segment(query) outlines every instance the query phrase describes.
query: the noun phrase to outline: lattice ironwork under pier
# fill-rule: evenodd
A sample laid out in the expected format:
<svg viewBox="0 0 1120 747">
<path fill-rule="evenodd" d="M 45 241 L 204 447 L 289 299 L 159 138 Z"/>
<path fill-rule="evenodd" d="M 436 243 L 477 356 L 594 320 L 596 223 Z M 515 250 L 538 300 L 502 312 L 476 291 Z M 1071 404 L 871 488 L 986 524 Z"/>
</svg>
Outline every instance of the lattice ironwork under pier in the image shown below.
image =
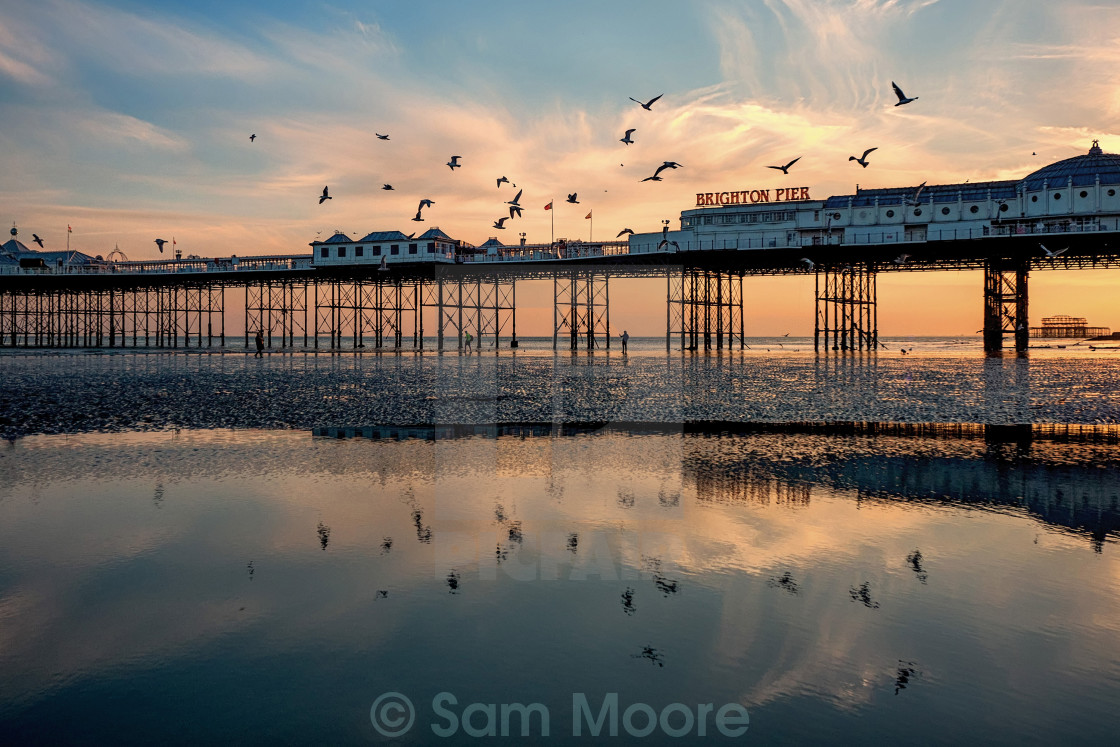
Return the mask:
<svg viewBox="0 0 1120 747">
<path fill-rule="evenodd" d="M 591 269 L 583 269 L 564 272 L 558 271 L 553 274 L 554 306 L 554 320 L 553 349 L 558 351 L 561 340 L 567 340 L 571 350 L 577 350 L 582 340 L 587 350 L 593 350 L 599 347 L 609 349 L 611 340 L 609 309 L 609 274 Z"/>
<path fill-rule="evenodd" d="M 1018 353 L 1028 350 L 1030 333 L 1028 314 L 1028 290 L 1029 260 L 1013 260 L 998 258 L 989 258 L 985 264 L 983 336 L 985 352 L 994 354 L 1002 351 L 1004 335 L 1011 334 L 1014 338 L 1014 348 Z"/>
<path fill-rule="evenodd" d="M 742 278 L 742 273 L 696 268 L 670 269 L 667 275 L 667 317 L 666 350 L 670 350 L 674 338 L 679 339 L 681 350 L 713 350 L 732 349 L 737 338 L 740 350 L 745 347 Z"/>
<path fill-rule="evenodd" d="M 877 331 L 877 300 L 876 273 L 869 264 L 850 264 L 839 267 L 825 266 L 816 271 L 816 308 L 814 338 L 814 349 L 819 352 L 822 348 L 826 351 L 875 351 L 879 346 Z"/>
<path fill-rule="evenodd" d="M 465 336 L 468 331 L 475 339 L 475 348 L 481 351 L 483 344 L 491 344 L 495 350 L 500 349 L 504 333 L 510 332 L 510 347 L 516 347 L 516 281 L 513 276 L 495 272 L 481 272 L 457 267 L 439 268 L 433 280 L 424 283 L 422 289 L 422 306 L 435 310 L 437 350 L 444 350 L 449 336 L 455 340 L 455 349 L 462 350 L 465 346 Z"/>
</svg>

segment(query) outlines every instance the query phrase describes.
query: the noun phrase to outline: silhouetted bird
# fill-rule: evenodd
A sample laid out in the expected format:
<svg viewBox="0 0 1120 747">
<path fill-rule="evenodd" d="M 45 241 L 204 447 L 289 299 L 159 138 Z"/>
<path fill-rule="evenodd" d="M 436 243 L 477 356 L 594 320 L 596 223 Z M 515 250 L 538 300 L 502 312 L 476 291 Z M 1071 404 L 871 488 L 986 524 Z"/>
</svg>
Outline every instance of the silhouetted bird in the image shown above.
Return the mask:
<svg viewBox="0 0 1120 747">
<path fill-rule="evenodd" d="M 384 184 L 382 188 L 384 190 L 393 190 L 394 188 L 389 184 Z"/>
<path fill-rule="evenodd" d="M 32 235 L 34 242 L 38 244 L 41 248 L 44 246 L 43 241 L 38 235 L 33 233 Z"/>
<path fill-rule="evenodd" d="M 805 265 L 808 270 L 813 270 L 815 263 L 808 258 L 804 257 L 798 260 Z"/>
<path fill-rule="evenodd" d="M 158 247 L 160 253 L 163 253 L 163 247 L 165 243 L 167 243 L 165 240 L 161 239 L 156 239 L 154 243 L 156 243 Z"/>
<path fill-rule="evenodd" d="M 498 219 L 494 222 L 493 227 L 497 229 L 505 229 L 503 223 L 510 218 L 503 217 Z"/>
<path fill-rule="evenodd" d="M 509 208 L 511 220 L 516 214 L 517 218 L 522 216 L 521 206 L 511 204 Z"/>
<path fill-rule="evenodd" d="M 460 156 L 455 155 L 451 157 L 451 160 L 447 164 L 451 170 L 462 166 L 458 162 Z"/>
<path fill-rule="evenodd" d="M 910 255 L 905 253 L 902 253 L 892 261 L 896 264 L 899 265 L 905 264 L 908 259 L 909 259 Z"/>
<path fill-rule="evenodd" d="M 328 192 L 328 188 L 326 185 L 323 189 L 322 194 L 319 199 L 319 204 L 322 204 L 326 200 L 333 199 Z"/>
<path fill-rule="evenodd" d="M 777 170 L 781 170 L 784 174 L 788 175 L 788 169 L 794 165 L 801 157 L 799 156 L 783 166 L 767 166 L 769 168 Z"/>
<path fill-rule="evenodd" d="M 522 194 L 523 190 L 519 190 L 519 191 L 512 200 L 506 202 L 506 204 L 512 205 L 520 207 L 519 205 L 519 201 Z"/>
<path fill-rule="evenodd" d="M 625 131 L 625 136 L 619 141 L 628 145 L 634 142 L 631 138 L 631 134 L 636 131 L 636 128 L 632 128 Z"/>
<path fill-rule="evenodd" d="M 434 203 L 429 199 L 421 199 L 419 203 L 418 209 L 416 215 L 412 220 L 417 221 L 423 221 L 421 214 L 422 209 L 426 207 L 431 207 Z"/>
<path fill-rule="evenodd" d="M 869 154 L 877 149 L 877 147 L 873 147 L 866 150 L 860 157 L 850 156 L 848 161 L 855 161 L 865 168 L 869 165 L 866 159 Z"/>
<path fill-rule="evenodd" d="M 509 183 L 509 181 L 505 176 L 501 176 L 496 180 L 497 184 L 498 189 L 502 183 Z"/>
<path fill-rule="evenodd" d="M 577 198 L 577 193 L 572 193 L 567 196 L 567 202 L 573 204 L 579 204 Z"/>
<path fill-rule="evenodd" d="M 379 139 L 384 140 L 388 140 L 390 139 L 388 135 L 384 135 L 376 133 L 375 132 L 375 136 Z"/>
<path fill-rule="evenodd" d="M 919 97 L 914 97 L 910 98 L 906 97 L 902 90 L 893 80 L 891 84 L 896 95 L 899 99 L 895 106 L 900 106 L 911 102 L 917 99 Z"/>
<path fill-rule="evenodd" d="M 251 142 L 255 141 L 256 135 L 255 133 L 249 136 L 249 138 Z"/>
<path fill-rule="evenodd" d="M 654 176 L 660 175 L 660 172 L 666 169 L 674 169 L 682 167 L 679 163 L 670 161 L 666 161 L 655 170 Z"/>
<path fill-rule="evenodd" d="M 628 228 L 623 228 L 616 236 L 616 238 L 620 237 L 625 234 L 633 234 L 634 232 L 633 230 Z"/>
<path fill-rule="evenodd" d="M 1056 257 L 1068 251 L 1068 246 L 1057 250 L 1051 251 L 1044 245 L 1040 243 L 1039 246 L 1045 253 L 1048 258 Z"/>
<path fill-rule="evenodd" d="M 906 203 L 912 206 L 917 206 L 919 203 L 919 198 L 926 185 L 925 180 L 917 189 L 913 198 Z"/>
<path fill-rule="evenodd" d="M 664 95 L 661 94 L 648 101 L 644 103 L 639 100 L 629 97 L 633 101 L 640 104 L 643 109 L 650 110 L 652 105 Z"/>
</svg>

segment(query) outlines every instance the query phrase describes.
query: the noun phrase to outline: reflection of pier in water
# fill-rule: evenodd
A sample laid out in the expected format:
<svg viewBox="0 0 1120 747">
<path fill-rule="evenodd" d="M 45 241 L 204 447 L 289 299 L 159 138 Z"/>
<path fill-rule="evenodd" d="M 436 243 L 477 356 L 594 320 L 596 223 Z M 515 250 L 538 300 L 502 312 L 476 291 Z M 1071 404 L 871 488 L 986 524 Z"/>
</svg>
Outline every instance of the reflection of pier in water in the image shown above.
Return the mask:
<svg viewBox="0 0 1120 747">
<path fill-rule="evenodd" d="M 563 490 L 555 471 L 602 470 L 613 460 L 631 461 L 647 472 L 692 488 L 699 504 L 734 503 L 795 507 L 807 505 L 816 489 L 851 491 L 861 500 L 898 501 L 1029 514 L 1049 524 L 1087 533 L 1098 549 L 1108 535 L 1120 532 L 1120 426 L 1099 426 L 858 423 L 736 423 L 513 422 L 507 423 L 323 427 L 309 434 L 321 447 L 293 447 L 291 439 L 308 437 L 273 431 L 196 431 L 28 437 L 9 447 L 37 451 L 33 459 L 0 460 L 0 484 L 13 484 L 65 479 L 148 479 L 162 500 L 164 488 L 184 479 L 217 474 L 276 476 L 282 473 L 367 475 L 372 482 L 463 474 L 534 476 L 548 480 L 550 493 Z M 494 441 L 492 449 L 479 442 L 469 449 L 433 449 L 422 445 L 456 441 Z M 328 441 L 347 441 L 341 448 L 321 448 Z M 66 449 L 48 447 L 64 437 Z M 368 448 L 376 442 L 396 448 Z"/>
<path fill-rule="evenodd" d="M 785 505 L 792 508 L 809 504 L 813 487 L 855 492 L 860 500 L 899 500 L 993 510 L 1025 511 L 1049 524 L 1088 533 L 1098 551 L 1108 535 L 1120 532 L 1120 430 L 1114 426 L 863 423 L 787 423 L 749 424 L 698 422 L 677 425 L 649 423 L 541 423 L 454 424 L 405 426 L 375 426 L 316 429 L 315 436 L 380 440 L 483 438 L 552 438 L 610 432 L 635 435 L 684 435 L 681 470 L 684 481 L 694 486 L 698 501 Z"/>
<path fill-rule="evenodd" d="M 796 505 L 808 503 L 812 487 L 824 486 L 834 490 L 854 491 L 860 500 L 900 501 L 1004 511 L 1024 511 L 1046 523 L 1088 533 L 1098 552 L 1106 537 L 1120 530 L 1120 430 L 1077 426 L 1019 426 L 867 424 L 848 423 L 829 428 L 820 423 L 815 434 L 809 423 L 797 430 L 800 438 L 770 426 L 729 438 L 722 434 L 685 444 L 684 482 L 694 484 L 700 502 L 745 502 Z"/>
</svg>

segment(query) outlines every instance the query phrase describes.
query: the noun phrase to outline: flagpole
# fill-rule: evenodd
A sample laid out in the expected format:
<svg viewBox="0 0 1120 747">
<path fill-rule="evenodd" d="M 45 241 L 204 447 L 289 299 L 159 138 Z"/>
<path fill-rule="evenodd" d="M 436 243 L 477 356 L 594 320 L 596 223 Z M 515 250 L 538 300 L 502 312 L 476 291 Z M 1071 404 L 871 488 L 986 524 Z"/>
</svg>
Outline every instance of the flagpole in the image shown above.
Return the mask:
<svg viewBox="0 0 1120 747">
<path fill-rule="evenodd" d="M 552 213 L 551 220 L 551 235 L 550 246 L 555 244 L 555 235 L 554 227 L 555 217 L 554 198 L 550 198 L 550 212 Z"/>
</svg>

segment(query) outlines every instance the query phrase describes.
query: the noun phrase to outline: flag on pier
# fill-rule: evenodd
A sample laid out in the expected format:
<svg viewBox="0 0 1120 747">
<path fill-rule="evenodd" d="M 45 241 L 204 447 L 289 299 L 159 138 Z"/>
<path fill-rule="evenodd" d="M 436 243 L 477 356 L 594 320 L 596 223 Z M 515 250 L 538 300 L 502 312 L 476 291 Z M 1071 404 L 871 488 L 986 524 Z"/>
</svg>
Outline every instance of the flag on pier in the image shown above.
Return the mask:
<svg viewBox="0 0 1120 747">
<path fill-rule="evenodd" d="M 68 233 L 72 233 L 72 229 L 70 225 L 68 223 Z"/>
<path fill-rule="evenodd" d="M 553 204 L 551 200 L 544 208 L 546 210 L 551 210 Z"/>
<path fill-rule="evenodd" d="M 590 210 L 589 212 L 585 217 L 585 219 L 591 219 L 592 217 L 592 213 Z"/>
</svg>

